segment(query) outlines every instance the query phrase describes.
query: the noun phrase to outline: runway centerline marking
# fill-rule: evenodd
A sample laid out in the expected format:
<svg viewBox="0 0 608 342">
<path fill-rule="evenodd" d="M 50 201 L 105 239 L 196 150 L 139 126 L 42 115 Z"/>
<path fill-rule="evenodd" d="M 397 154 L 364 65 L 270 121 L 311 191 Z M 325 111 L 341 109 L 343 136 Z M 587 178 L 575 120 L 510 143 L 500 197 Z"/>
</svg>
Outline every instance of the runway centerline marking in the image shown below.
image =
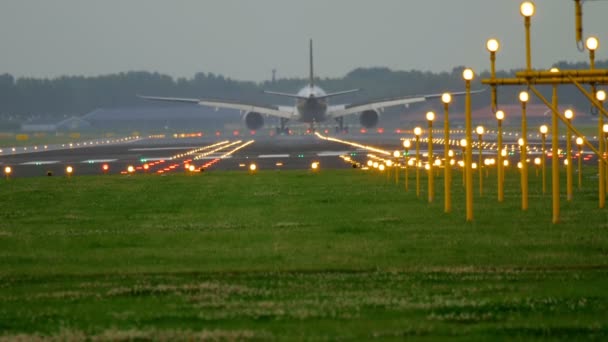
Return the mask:
<svg viewBox="0 0 608 342">
<path fill-rule="evenodd" d="M 22 165 L 45 165 L 56 164 L 60 162 L 58 161 L 29 161 L 31 162 L 26 162 L 19 164 Z"/>
<path fill-rule="evenodd" d="M 88 160 L 85 160 L 80 163 L 90 163 L 88 164 L 97 163 L 108 163 L 117 161 L 117 159 L 92 159 Z"/>
<path fill-rule="evenodd" d="M 267 159 L 274 158 L 288 158 L 291 156 L 288 154 L 266 154 L 262 155 L 259 155 L 258 158 L 262 159 L 269 158 Z"/>
<path fill-rule="evenodd" d="M 323 151 L 317 153 L 317 156 L 322 157 L 327 157 L 338 156 L 350 153 L 349 151 Z"/>
<path fill-rule="evenodd" d="M 151 161 L 157 161 L 166 160 L 170 160 L 174 157 L 155 157 L 151 158 L 140 158 L 142 159 L 146 161 L 146 162 Z"/>
<path fill-rule="evenodd" d="M 192 147 L 184 146 L 182 147 L 160 147 L 140 148 L 132 148 L 127 150 L 130 151 L 151 151 L 180 150 L 186 150 L 198 148 L 195 146 L 190 146 Z"/>
<path fill-rule="evenodd" d="M 196 159 L 199 160 L 208 160 L 219 159 L 223 159 L 232 158 L 232 156 L 219 156 L 215 155 L 217 156 L 206 156 Z"/>
</svg>

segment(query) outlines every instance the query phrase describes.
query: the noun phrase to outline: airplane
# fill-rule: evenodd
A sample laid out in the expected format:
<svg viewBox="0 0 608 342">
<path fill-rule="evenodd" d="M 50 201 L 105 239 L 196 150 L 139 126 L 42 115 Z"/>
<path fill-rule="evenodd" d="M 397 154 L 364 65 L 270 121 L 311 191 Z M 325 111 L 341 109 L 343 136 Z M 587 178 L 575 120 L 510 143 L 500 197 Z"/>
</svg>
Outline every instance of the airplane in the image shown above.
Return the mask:
<svg viewBox="0 0 608 342">
<path fill-rule="evenodd" d="M 295 99 L 295 106 L 271 105 L 267 106 L 231 100 L 204 99 L 146 96 L 138 95 L 140 98 L 157 101 L 189 103 L 216 108 L 236 109 L 244 113 L 243 120 L 247 128 L 254 131 L 264 127 L 264 116 L 271 116 L 280 118 L 280 127 L 276 127 L 276 134 L 289 134 L 289 129 L 285 125 L 290 121 L 297 121 L 309 124 L 312 132 L 315 124 L 333 119 L 337 122 L 336 132 L 347 132 L 348 128 L 344 126 L 344 117 L 353 114 L 360 114 L 359 121 L 362 126 L 369 129 L 375 127 L 379 121 L 380 113 L 384 108 L 421 102 L 433 99 L 440 98 L 443 94 L 433 94 L 413 96 L 408 96 L 372 101 L 360 104 L 349 104 L 329 105 L 329 98 L 360 91 L 360 89 L 354 89 L 328 93 L 315 84 L 313 66 L 313 44 L 311 38 L 309 49 L 309 82 L 296 94 L 268 91 L 263 93 Z M 465 92 L 450 93 L 453 97 L 465 95 Z M 470 93 L 476 93 L 484 90 L 479 90 Z"/>
</svg>

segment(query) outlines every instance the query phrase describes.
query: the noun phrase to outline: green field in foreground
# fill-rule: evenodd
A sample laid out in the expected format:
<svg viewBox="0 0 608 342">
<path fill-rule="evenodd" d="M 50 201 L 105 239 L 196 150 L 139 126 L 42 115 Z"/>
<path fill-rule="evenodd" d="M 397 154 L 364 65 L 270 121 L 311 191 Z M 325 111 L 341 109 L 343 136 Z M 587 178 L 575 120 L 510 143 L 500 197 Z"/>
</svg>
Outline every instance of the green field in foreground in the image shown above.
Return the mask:
<svg viewBox="0 0 608 342">
<path fill-rule="evenodd" d="M 540 191 L 540 179 L 531 172 L 530 209 L 521 212 L 517 173 L 508 173 L 506 202 L 496 203 L 494 174 L 485 179 L 485 196 L 480 199 L 475 178 L 475 222 L 465 223 L 461 174 L 454 173 L 454 213 L 443 214 L 442 179 L 438 178 L 436 203 L 426 203 L 426 177 L 422 199 L 415 198 L 414 178 L 410 178 L 410 192 L 387 181 L 385 176 L 357 170 L 323 171 L 317 174 L 305 171 L 267 171 L 252 175 L 242 172 L 208 172 L 200 175 L 54 177 L 2 180 L 0 190 L 0 340 L 47 338 L 62 340 L 98 339 L 102 340 L 247 339 L 311 340 L 330 339 L 460 339 L 465 340 L 512 339 L 608 339 L 608 209 L 598 210 L 595 171 L 588 168 L 583 191 L 576 191 L 573 203 L 562 202 L 562 223 L 551 225 L 551 198 Z"/>
</svg>

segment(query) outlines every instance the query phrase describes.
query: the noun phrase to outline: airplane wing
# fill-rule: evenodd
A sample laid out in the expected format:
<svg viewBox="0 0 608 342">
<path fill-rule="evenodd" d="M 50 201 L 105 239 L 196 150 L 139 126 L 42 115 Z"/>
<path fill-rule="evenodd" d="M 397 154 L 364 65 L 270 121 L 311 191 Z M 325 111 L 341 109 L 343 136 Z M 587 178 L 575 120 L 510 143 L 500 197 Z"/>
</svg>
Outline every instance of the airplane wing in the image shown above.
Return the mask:
<svg viewBox="0 0 608 342">
<path fill-rule="evenodd" d="M 293 107 L 282 106 L 262 105 L 247 104 L 242 102 L 225 100 L 205 99 L 182 98 L 147 96 L 138 96 L 138 97 L 149 100 L 169 102 L 197 104 L 203 106 L 218 108 L 234 109 L 247 112 L 256 112 L 267 115 L 290 119 L 295 115 Z"/>
<path fill-rule="evenodd" d="M 362 112 L 366 110 L 373 110 L 377 111 L 386 108 L 401 105 L 407 105 L 415 103 L 424 102 L 432 99 L 441 98 L 442 94 L 427 94 L 429 95 L 409 96 L 378 100 L 360 104 L 338 105 L 330 106 L 327 115 L 330 117 L 334 118 L 343 116 Z M 450 93 L 452 97 L 462 96 L 466 94 L 466 92 L 453 92 L 455 93 Z M 472 91 L 471 94 L 482 92 L 485 90 Z"/>
</svg>

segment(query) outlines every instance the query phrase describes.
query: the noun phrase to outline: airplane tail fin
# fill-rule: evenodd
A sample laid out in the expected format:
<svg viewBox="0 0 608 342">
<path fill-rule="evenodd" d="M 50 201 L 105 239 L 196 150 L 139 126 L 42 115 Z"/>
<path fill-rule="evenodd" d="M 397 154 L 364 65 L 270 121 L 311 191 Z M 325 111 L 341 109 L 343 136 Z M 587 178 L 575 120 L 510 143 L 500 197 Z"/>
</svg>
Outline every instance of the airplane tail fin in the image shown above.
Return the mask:
<svg viewBox="0 0 608 342">
<path fill-rule="evenodd" d="M 309 67 L 309 85 L 311 88 L 314 87 L 314 78 L 313 59 L 313 44 L 312 39 L 310 39 L 309 53 L 310 54 L 309 59 L 310 66 Z"/>
<path fill-rule="evenodd" d="M 314 79 L 313 56 L 313 42 L 310 38 L 309 45 L 309 64 L 310 62 L 309 69 L 309 87 L 312 88 L 314 87 Z M 304 96 L 297 94 L 292 94 L 280 92 L 270 91 L 264 91 L 264 93 L 280 96 L 306 100 L 310 98 L 309 96 Z M 361 90 L 359 89 L 352 89 L 350 90 L 340 91 L 332 93 L 322 94 L 324 95 L 318 94 L 313 97 L 320 98 L 327 98 L 346 94 L 356 92 Z M 311 97 L 314 95 L 310 95 Z"/>
</svg>

